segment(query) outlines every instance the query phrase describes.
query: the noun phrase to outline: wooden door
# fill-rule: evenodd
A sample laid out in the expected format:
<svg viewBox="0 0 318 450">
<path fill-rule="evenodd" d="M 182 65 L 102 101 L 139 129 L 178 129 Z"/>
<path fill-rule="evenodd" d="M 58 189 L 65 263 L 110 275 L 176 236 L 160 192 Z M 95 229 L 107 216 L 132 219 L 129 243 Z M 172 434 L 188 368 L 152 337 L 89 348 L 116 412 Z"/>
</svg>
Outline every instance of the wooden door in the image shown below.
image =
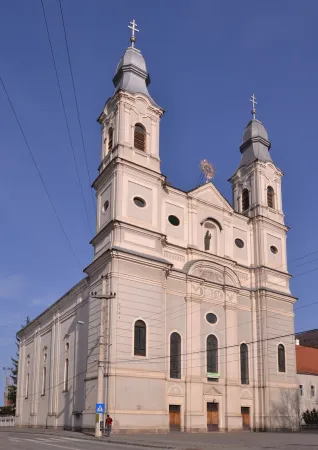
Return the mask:
<svg viewBox="0 0 318 450">
<path fill-rule="evenodd" d="M 242 422 L 242 426 L 243 430 L 250 430 L 250 408 L 248 407 L 241 407 Z"/>
<path fill-rule="evenodd" d="M 180 431 L 181 427 L 181 422 L 180 405 L 169 405 L 169 413 L 170 427 L 170 431 Z"/>
<path fill-rule="evenodd" d="M 218 403 L 207 403 L 207 431 L 218 431 L 219 427 L 219 418 Z"/>
</svg>

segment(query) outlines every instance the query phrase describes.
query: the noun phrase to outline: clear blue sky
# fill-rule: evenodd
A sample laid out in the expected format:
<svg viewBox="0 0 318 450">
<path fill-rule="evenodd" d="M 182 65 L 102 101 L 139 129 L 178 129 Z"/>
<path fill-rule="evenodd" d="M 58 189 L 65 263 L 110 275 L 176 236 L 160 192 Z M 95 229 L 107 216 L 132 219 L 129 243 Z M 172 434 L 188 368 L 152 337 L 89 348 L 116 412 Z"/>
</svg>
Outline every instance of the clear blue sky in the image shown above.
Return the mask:
<svg viewBox="0 0 318 450">
<path fill-rule="evenodd" d="M 215 186 L 231 200 L 230 186 L 227 180 L 237 167 L 240 158 L 239 147 L 243 131 L 250 118 L 249 96 L 254 92 L 258 100 L 257 116 L 266 126 L 272 145 L 272 158 L 285 174 L 283 181 L 283 197 L 286 222 L 291 228 L 288 237 L 289 269 L 293 275 L 317 269 L 292 281 L 292 293 L 300 298 L 298 307 L 318 300 L 314 287 L 318 274 L 318 214 L 315 183 L 318 163 L 317 141 L 318 69 L 317 51 L 318 33 L 317 23 L 318 5 L 316 0 L 301 2 L 293 0 L 241 1 L 147 1 L 63 0 L 66 25 L 90 172 L 95 178 L 100 158 L 100 131 L 96 119 L 113 91 L 112 79 L 117 64 L 129 42 L 128 22 L 134 17 L 139 26 L 137 45 L 145 57 L 151 77 L 150 93 L 166 111 L 161 124 L 161 146 L 162 170 L 174 185 L 189 190 L 198 184 L 200 159 L 208 158 L 216 168 Z M 2 305 L 0 323 L 0 367 L 10 365 L 10 356 L 15 353 L 14 334 L 28 314 L 32 318 L 60 296 L 82 277 L 56 220 L 29 155 L 3 91 L 0 85 L 0 202 L 1 206 L 0 261 L 0 298 Z M 82 267 L 91 262 L 92 252 L 89 242 L 91 238 L 79 189 L 55 77 L 40 1 L 2 0 L 0 27 L 1 73 L 37 162 Z M 57 0 L 44 0 L 73 139 L 92 227 L 95 220 L 77 119 L 59 9 Z M 317 327 L 318 305 L 300 309 L 296 314 L 296 330 Z M 315 251 L 312 256 L 295 261 L 299 257 Z M 0 393 L 3 389 L 3 374 L 1 374 Z"/>
</svg>

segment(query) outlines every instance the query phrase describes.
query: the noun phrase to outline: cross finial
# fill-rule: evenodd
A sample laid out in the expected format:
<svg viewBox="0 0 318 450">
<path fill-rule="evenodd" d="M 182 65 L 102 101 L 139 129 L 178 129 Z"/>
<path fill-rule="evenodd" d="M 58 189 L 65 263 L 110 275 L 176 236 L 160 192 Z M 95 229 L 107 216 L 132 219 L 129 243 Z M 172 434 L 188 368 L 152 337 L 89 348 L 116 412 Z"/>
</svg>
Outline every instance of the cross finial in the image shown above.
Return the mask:
<svg viewBox="0 0 318 450">
<path fill-rule="evenodd" d="M 251 104 L 252 102 L 252 118 L 255 119 L 256 117 L 256 112 L 255 105 L 257 104 L 256 99 L 256 98 L 253 93 L 250 99 Z"/>
<path fill-rule="evenodd" d="M 129 27 L 132 31 L 132 34 L 130 40 L 132 44 L 132 47 L 134 47 L 134 44 L 136 40 L 135 33 L 135 32 L 139 32 L 140 31 L 136 28 L 137 26 L 137 25 L 134 19 L 132 19 L 134 20 L 130 22 L 131 26 L 129 24 L 128 29 Z"/>
</svg>

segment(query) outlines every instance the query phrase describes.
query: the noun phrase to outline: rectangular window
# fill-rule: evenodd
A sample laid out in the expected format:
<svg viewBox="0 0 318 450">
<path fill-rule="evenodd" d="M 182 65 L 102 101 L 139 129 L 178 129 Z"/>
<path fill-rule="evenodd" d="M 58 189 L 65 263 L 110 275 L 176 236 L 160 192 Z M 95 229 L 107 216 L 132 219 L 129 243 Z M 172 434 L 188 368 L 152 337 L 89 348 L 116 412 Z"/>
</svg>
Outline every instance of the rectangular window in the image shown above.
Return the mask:
<svg viewBox="0 0 318 450">
<path fill-rule="evenodd" d="M 299 385 L 299 394 L 302 398 L 303 394 L 303 385 Z"/>
<path fill-rule="evenodd" d="M 68 387 L 69 371 L 69 360 L 67 359 L 65 360 L 64 375 L 64 391 L 68 391 Z"/>
<path fill-rule="evenodd" d="M 311 397 L 315 397 L 315 386 L 311 385 Z"/>
<path fill-rule="evenodd" d="M 28 399 L 29 387 L 29 373 L 27 373 L 25 388 L 25 398 Z"/>
<path fill-rule="evenodd" d="M 45 394 L 46 388 L 46 367 L 43 368 L 42 381 L 42 396 L 46 395 Z"/>
</svg>

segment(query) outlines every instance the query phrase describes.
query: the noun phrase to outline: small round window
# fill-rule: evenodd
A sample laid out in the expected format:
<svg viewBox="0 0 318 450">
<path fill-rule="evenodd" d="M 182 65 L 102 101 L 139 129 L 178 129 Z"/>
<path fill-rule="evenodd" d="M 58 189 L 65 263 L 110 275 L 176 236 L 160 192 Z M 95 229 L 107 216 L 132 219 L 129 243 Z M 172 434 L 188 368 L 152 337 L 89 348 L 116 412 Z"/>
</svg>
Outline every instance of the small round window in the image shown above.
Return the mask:
<svg viewBox="0 0 318 450">
<path fill-rule="evenodd" d="M 103 212 L 106 212 L 109 206 L 109 202 L 110 201 L 106 200 L 103 206 Z"/>
<path fill-rule="evenodd" d="M 145 207 L 146 205 L 146 201 L 143 199 L 139 197 L 134 197 L 133 202 L 134 200 L 135 205 L 141 208 Z"/>
<path fill-rule="evenodd" d="M 207 323 L 208 321 L 211 324 L 215 324 L 217 321 L 217 316 L 213 313 L 208 313 L 206 316 Z"/>
<path fill-rule="evenodd" d="M 235 244 L 238 248 L 242 249 L 240 248 L 243 248 L 245 244 L 244 244 L 243 240 L 242 240 L 238 238 L 236 238 L 235 240 Z"/>
<path fill-rule="evenodd" d="M 180 222 L 179 218 L 173 215 L 169 215 L 168 219 L 171 225 L 172 224 L 174 226 L 179 226 Z"/>
<path fill-rule="evenodd" d="M 277 247 L 273 246 L 272 247 L 271 245 L 270 250 L 273 254 L 277 254 L 278 252 L 278 251 Z"/>
</svg>

